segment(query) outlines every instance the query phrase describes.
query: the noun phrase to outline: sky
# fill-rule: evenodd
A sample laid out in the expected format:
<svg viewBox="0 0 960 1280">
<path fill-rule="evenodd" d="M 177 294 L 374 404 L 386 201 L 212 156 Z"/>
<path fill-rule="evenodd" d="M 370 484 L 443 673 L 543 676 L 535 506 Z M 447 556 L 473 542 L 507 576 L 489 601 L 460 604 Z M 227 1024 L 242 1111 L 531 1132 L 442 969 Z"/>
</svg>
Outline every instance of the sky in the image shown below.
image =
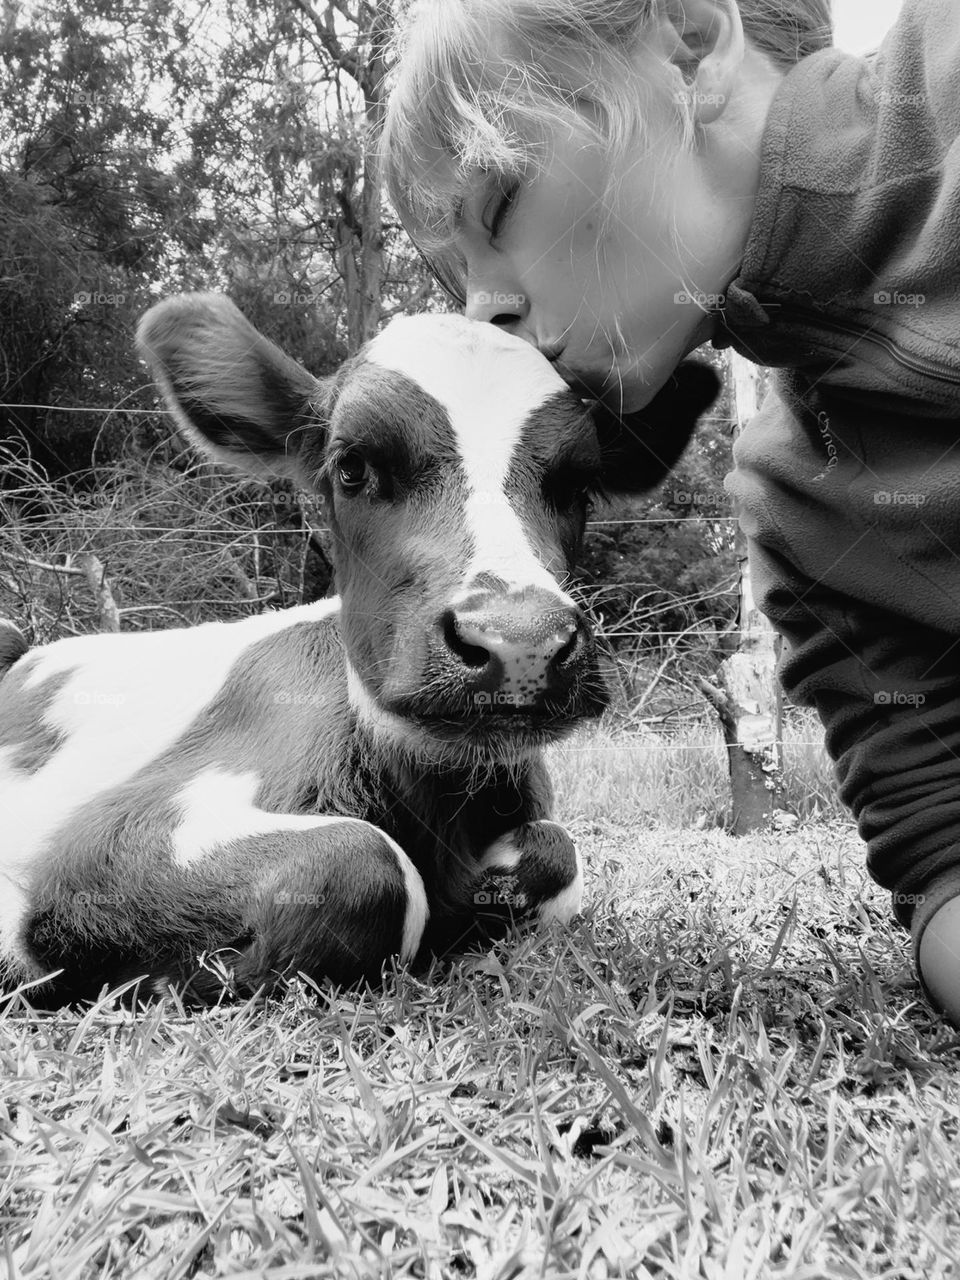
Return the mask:
<svg viewBox="0 0 960 1280">
<path fill-rule="evenodd" d="M 893 25 L 900 11 L 902 0 L 833 0 L 833 9 L 835 28 L 835 45 L 851 53 L 865 53 L 879 44 L 888 29 Z"/>
</svg>

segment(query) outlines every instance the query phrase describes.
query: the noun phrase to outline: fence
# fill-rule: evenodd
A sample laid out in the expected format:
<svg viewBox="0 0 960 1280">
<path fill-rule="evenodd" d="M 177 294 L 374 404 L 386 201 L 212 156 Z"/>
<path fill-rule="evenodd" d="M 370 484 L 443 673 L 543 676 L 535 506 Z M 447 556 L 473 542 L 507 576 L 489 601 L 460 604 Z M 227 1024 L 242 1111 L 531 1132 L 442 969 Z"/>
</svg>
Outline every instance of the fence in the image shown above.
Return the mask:
<svg viewBox="0 0 960 1280">
<path fill-rule="evenodd" d="M 257 497 L 250 482 L 213 483 L 210 472 L 197 465 L 184 469 L 174 492 L 131 491 L 128 484 L 106 502 L 102 493 L 79 493 L 67 520 L 58 512 L 33 512 L 25 529 L 0 531 L 0 611 L 20 617 L 37 640 L 109 626 L 190 625 L 202 614 L 237 616 L 266 607 L 281 607 L 311 595 L 305 588 L 307 558 L 319 547 L 322 552 L 327 532 L 318 513 L 303 496 L 283 493 Z M 655 654 L 642 677 L 649 686 L 636 698 L 626 732 L 658 726 L 666 749 L 715 751 L 720 738 L 691 742 L 684 730 L 709 720 L 707 703 L 673 673 L 694 642 L 705 649 L 730 640 L 731 625 L 657 626 L 653 616 L 604 628 L 604 637 L 623 655 L 644 646 Z M 589 532 L 636 527 L 659 528 L 694 523 L 733 530 L 737 519 L 731 514 L 684 514 L 593 518 L 586 523 Z M 157 410 L 82 406 L 15 406 L 57 412 L 157 416 Z M 651 692 L 660 681 L 673 682 L 671 710 L 652 715 Z M 703 602 L 702 598 L 680 597 L 673 602 L 680 608 Z M 730 589 L 716 595 L 736 595 L 732 565 Z M 122 497 L 130 505 L 115 519 Z M 151 521 L 149 512 L 161 510 L 163 518 Z M 114 576 L 117 562 L 130 568 Z M 816 747 L 818 740 L 794 745 Z M 669 740 L 683 736 L 682 747 Z"/>
</svg>

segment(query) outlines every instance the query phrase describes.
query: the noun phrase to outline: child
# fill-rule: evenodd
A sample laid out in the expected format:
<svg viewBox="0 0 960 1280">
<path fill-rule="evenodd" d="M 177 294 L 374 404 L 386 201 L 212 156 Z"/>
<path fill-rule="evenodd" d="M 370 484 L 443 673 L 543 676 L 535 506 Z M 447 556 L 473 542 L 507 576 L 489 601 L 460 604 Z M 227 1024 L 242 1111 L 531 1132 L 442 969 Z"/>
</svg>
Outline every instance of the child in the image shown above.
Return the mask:
<svg viewBox="0 0 960 1280">
<path fill-rule="evenodd" d="M 960 149 L 960 7 L 955 0 L 905 0 L 901 18 L 876 55 L 863 60 L 830 48 L 829 0 L 433 0 L 413 10 L 381 142 L 388 189 L 419 246 L 471 316 L 501 325 L 537 345 L 573 385 L 625 412 L 644 405 L 683 356 L 708 339 L 779 371 L 777 388 L 739 440 L 729 485 L 747 535 L 762 606 L 786 639 L 781 676 L 792 699 L 818 708 L 842 791 L 868 844 L 869 872 L 892 892 L 895 914 L 913 933 L 918 973 L 933 1004 L 960 1026 Z"/>
</svg>

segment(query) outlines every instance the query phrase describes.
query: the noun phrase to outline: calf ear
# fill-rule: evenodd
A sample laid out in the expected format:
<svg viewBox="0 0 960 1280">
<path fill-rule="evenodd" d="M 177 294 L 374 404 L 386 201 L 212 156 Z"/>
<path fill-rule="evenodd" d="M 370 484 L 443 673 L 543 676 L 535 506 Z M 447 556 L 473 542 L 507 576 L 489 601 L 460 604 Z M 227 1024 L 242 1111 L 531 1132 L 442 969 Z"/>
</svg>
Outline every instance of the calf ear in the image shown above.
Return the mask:
<svg viewBox="0 0 960 1280">
<path fill-rule="evenodd" d="M 710 365 L 694 361 L 685 361 L 678 366 L 671 378 L 648 405 L 641 410 L 621 417 L 597 402 L 591 409 L 602 454 L 602 478 L 604 486 L 610 493 L 639 493 L 652 488 L 662 480 L 676 464 L 693 435 L 699 418 L 716 400 L 721 386 L 719 377 Z"/>
<path fill-rule="evenodd" d="M 320 420 L 319 409 L 326 399 L 326 386 L 256 330 L 228 298 L 216 293 L 194 293 L 173 297 L 157 304 L 144 315 L 137 330 L 137 344 L 179 426 L 190 439 L 208 454 L 254 474 L 286 475 L 298 479 L 297 454 Z"/>
</svg>

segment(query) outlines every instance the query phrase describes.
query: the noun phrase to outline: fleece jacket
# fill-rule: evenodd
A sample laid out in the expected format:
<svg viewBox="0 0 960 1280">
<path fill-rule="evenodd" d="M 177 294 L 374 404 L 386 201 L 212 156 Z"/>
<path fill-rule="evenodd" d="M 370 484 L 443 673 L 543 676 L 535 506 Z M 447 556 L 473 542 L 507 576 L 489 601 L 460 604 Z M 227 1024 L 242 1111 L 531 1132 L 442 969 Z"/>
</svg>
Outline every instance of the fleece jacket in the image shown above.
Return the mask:
<svg viewBox="0 0 960 1280">
<path fill-rule="evenodd" d="M 763 136 L 760 190 L 742 268 L 727 293 L 716 342 L 777 370 L 775 388 L 737 442 L 729 486 L 747 536 L 759 601 L 785 639 L 781 676 L 790 697 L 819 711 L 845 803 L 852 809 L 867 845 L 869 873 L 892 893 L 895 915 L 913 931 L 916 948 L 934 909 L 960 890 L 960 1 L 905 0 L 900 20 L 877 52 L 863 59 L 829 48 L 808 56 L 786 75 L 772 105 Z"/>
</svg>

